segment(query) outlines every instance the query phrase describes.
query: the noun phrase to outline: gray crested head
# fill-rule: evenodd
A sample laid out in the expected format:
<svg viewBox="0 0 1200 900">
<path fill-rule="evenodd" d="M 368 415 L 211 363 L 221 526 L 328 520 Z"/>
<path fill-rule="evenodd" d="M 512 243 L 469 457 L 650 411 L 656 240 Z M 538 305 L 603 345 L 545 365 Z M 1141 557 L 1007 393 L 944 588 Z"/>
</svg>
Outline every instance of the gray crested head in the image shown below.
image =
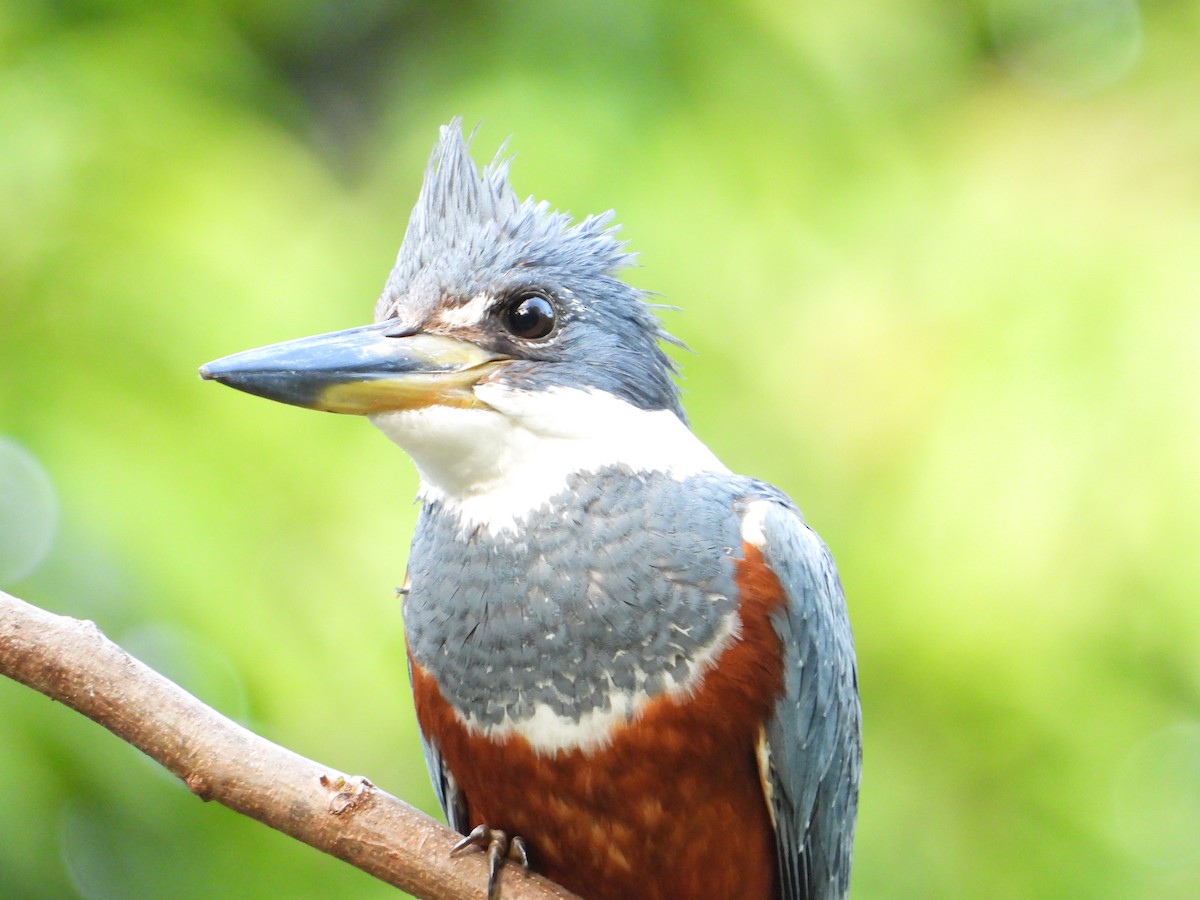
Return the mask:
<svg viewBox="0 0 1200 900">
<path fill-rule="evenodd" d="M 531 198 L 519 200 L 509 181 L 509 159 L 499 156 L 479 170 L 469 154 L 469 143 L 457 118 L 441 128 L 395 264 L 374 312 L 377 321 L 397 319 L 413 329 L 464 337 L 512 360 L 491 378 L 515 388 L 533 391 L 557 387 L 602 390 L 646 410 L 668 409 L 686 422 L 674 380 L 675 366 L 659 342 L 680 343 L 665 331 L 640 292 L 616 277 L 634 259 L 616 235 L 612 211 L 573 222 L 571 217 Z"/>
</svg>

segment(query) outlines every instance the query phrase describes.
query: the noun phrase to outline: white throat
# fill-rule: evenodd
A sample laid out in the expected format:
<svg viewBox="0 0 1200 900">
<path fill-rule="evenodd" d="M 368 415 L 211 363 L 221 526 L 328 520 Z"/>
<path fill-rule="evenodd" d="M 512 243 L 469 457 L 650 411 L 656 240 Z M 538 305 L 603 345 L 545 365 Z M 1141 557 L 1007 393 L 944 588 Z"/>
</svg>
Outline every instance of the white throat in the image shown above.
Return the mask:
<svg viewBox="0 0 1200 900">
<path fill-rule="evenodd" d="M 680 479 L 702 472 L 728 471 L 670 410 L 646 411 L 604 392 L 563 388 L 528 392 L 489 383 L 475 388 L 476 396 L 488 406 L 484 409 L 437 407 L 372 415 L 370 420 L 413 458 L 421 478 L 420 496 L 426 500 L 440 500 L 455 507 L 467 528 L 481 526 L 493 533 L 515 529 L 518 522 L 564 488 L 570 475 L 622 463 L 635 471 L 659 471 Z"/>
</svg>

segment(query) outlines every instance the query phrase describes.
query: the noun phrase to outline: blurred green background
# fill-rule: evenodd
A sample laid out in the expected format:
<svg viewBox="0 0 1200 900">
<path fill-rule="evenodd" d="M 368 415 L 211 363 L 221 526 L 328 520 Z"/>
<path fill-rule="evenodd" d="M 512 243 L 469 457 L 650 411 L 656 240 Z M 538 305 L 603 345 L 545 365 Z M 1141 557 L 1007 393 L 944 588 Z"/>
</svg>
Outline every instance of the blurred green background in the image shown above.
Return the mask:
<svg viewBox="0 0 1200 900">
<path fill-rule="evenodd" d="M 580 215 L 614 207 L 643 265 L 628 277 L 683 310 L 664 315 L 697 355 L 681 355 L 693 428 L 734 469 L 768 478 L 795 496 L 839 558 L 857 635 L 867 748 L 853 888 L 855 897 L 1200 897 L 1200 9 L 1195 3 L 1118 0 L 627 3 L 179 2 L 0 0 L 0 586 L 52 610 L 95 619 L 110 636 L 223 711 L 287 747 L 373 781 L 432 812 L 406 682 L 398 601 L 417 485 L 411 463 L 364 422 L 268 404 L 197 380 L 198 364 L 246 347 L 367 322 L 399 243 L 437 127 L 455 114 L 482 123 L 474 148 L 483 161 L 511 134 L 516 188 Z M 97 726 L 17 685 L 1 683 L 0 700 L 0 896 L 14 898 L 395 896 L 365 875 L 189 794 L 180 784 Z"/>
</svg>

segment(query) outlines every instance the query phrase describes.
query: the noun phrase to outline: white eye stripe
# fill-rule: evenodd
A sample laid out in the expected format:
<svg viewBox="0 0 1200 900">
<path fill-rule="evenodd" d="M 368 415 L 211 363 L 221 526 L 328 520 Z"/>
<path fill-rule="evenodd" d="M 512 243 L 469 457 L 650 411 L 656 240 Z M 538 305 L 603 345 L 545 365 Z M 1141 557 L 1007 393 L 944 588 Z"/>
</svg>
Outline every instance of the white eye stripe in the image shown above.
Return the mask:
<svg viewBox="0 0 1200 900">
<path fill-rule="evenodd" d="M 474 326 L 480 324 L 489 313 L 495 298 L 490 294 L 482 292 L 461 305 L 444 308 L 437 313 L 436 320 L 441 326 L 449 328 L 457 328 Z"/>
</svg>

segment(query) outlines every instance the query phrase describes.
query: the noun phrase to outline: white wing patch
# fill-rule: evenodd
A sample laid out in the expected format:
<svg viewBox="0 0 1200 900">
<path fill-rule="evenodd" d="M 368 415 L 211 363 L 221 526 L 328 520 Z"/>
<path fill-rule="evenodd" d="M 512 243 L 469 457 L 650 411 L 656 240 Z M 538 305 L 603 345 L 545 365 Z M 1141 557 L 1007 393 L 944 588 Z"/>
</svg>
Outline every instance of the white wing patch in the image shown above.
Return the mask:
<svg viewBox="0 0 1200 900">
<path fill-rule="evenodd" d="M 764 528 L 767 515 L 776 504 L 769 500 L 758 500 L 749 504 L 741 525 L 741 533 L 743 541 L 760 550 L 764 550 L 768 544 Z"/>
<path fill-rule="evenodd" d="M 773 828 L 777 831 L 774 797 L 774 788 L 771 776 L 771 752 L 765 728 L 760 727 L 758 733 L 756 744 L 756 755 L 760 780 Z"/>
</svg>

